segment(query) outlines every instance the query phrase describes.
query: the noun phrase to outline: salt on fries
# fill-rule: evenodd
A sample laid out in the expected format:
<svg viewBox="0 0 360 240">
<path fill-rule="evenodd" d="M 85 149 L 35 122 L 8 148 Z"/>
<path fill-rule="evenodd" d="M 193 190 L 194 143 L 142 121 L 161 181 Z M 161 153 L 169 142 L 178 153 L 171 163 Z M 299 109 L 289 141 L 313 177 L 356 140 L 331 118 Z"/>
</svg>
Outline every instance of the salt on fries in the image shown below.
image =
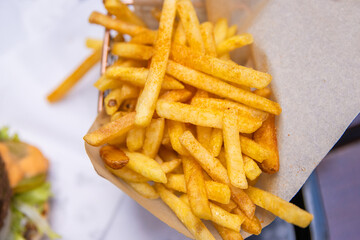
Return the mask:
<svg viewBox="0 0 360 240">
<path fill-rule="evenodd" d="M 112 16 L 93 12 L 88 21 L 118 32 L 111 45 L 111 54 L 118 58 L 94 84 L 100 91 L 109 91 L 104 101 L 106 111 L 111 120 L 83 138 L 88 144 L 101 147 L 99 153 L 107 169 L 113 174 L 126 182 L 135 192 L 148 199 L 161 198 L 193 235 L 195 239 L 215 239 L 200 219 L 210 220 L 223 239 L 242 239 L 240 229 L 252 234 L 261 234 L 261 224 L 255 213 L 256 205 L 297 226 L 307 227 L 312 219 L 312 215 L 292 204 L 253 186 L 262 173 L 273 174 L 279 170 L 279 156 L 276 137 L 275 116 L 281 113 L 281 105 L 269 99 L 271 91 L 268 86 L 272 79 L 270 74 L 239 65 L 232 61 L 229 54 L 232 50 L 250 44 L 254 41 L 252 35 L 247 33 L 237 33 L 237 25 L 229 27 L 226 19 L 220 19 L 215 23 L 208 22 L 200 23 L 190 0 L 165 0 L 161 12 L 155 9 L 153 15 L 159 22 L 159 29 L 155 31 L 147 28 L 143 21 L 118 0 L 105 0 L 105 7 Z M 100 58 L 102 41 L 88 38 L 86 45 L 93 50 L 93 54 L 61 85 L 47 98 L 52 102 L 61 99 L 71 88 Z M 132 39 L 124 41 L 123 34 L 129 35 Z"/>
</svg>

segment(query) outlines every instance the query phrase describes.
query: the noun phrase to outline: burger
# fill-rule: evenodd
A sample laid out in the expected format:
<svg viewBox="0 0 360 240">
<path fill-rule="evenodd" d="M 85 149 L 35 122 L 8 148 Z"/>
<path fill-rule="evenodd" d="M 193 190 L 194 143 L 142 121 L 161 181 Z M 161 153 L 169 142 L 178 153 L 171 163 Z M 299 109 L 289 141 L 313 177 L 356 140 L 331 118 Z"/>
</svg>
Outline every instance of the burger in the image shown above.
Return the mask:
<svg viewBox="0 0 360 240">
<path fill-rule="evenodd" d="M 49 208 L 49 200 L 52 195 L 50 183 L 47 180 L 47 174 L 49 165 L 48 161 L 36 147 L 20 141 L 17 135 L 10 136 L 7 128 L 0 129 L 0 240 L 36 240 L 40 239 L 45 235 L 52 239 L 60 238 L 60 236 L 50 229 L 47 219 Z"/>
</svg>

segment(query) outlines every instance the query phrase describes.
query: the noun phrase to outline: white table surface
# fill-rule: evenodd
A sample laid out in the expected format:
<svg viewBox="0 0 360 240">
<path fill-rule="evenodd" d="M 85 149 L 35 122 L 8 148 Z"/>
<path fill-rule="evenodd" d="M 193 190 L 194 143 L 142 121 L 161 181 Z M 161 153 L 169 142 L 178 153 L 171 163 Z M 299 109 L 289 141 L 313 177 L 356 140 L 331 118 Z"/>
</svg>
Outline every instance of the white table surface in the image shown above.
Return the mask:
<svg viewBox="0 0 360 240">
<path fill-rule="evenodd" d="M 102 37 L 103 31 L 101 27 L 88 24 L 87 20 L 92 10 L 104 11 L 100 0 L 13 0 L 9 1 L 1 0 L 0 8 L 0 126 L 9 125 L 13 131 L 19 132 L 21 138 L 39 147 L 51 162 L 50 177 L 54 194 L 51 216 L 52 227 L 66 239 L 92 239 L 96 240 L 105 239 L 179 240 L 186 238 L 157 219 L 107 181 L 98 176 L 94 170 L 85 152 L 82 138 L 95 118 L 96 114 L 97 92 L 92 85 L 100 75 L 98 66 L 88 73 L 63 101 L 53 105 L 46 102 L 45 96 L 76 67 L 90 52 L 84 45 L 86 37 Z"/>
</svg>

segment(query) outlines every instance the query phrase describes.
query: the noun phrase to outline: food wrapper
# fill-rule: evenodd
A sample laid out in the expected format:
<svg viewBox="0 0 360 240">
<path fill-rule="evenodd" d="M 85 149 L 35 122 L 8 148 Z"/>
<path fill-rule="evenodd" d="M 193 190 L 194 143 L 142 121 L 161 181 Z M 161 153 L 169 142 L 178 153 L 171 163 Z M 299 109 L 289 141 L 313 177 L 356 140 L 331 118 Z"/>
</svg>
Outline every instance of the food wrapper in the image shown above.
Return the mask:
<svg viewBox="0 0 360 240">
<path fill-rule="evenodd" d="M 274 175 L 262 174 L 257 184 L 259 188 L 266 190 L 288 201 L 297 193 L 311 173 L 340 137 L 359 112 L 360 106 L 360 46 L 358 42 L 360 35 L 358 28 L 360 21 L 360 4 L 356 1 L 337 1 L 319 0 L 299 1 L 229 0 L 225 1 L 207 0 L 205 5 L 197 5 L 206 9 L 208 19 L 214 21 L 221 17 L 227 17 L 230 24 L 239 24 L 239 32 L 248 32 L 254 35 L 254 42 L 250 51 L 257 69 L 268 72 L 274 77 L 271 85 L 274 100 L 281 104 L 283 112 L 277 119 L 278 142 L 280 155 L 280 171 Z M 159 199 L 153 200 L 145 199 L 134 191 L 124 182 L 107 171 L 99 155 L 99 148 L 85 144 L 86 151 L 97 173 L 114 184 L 158 218 L 176 230 L 191 238 L 193 237 L 171 210 Z M 264 227 L 273 221 L 274 216 L 258 207 L 256 214 Z M 96 119 L 89 131 L 96 130 L 107 118 L 103 112 Z M 217 239 L 221 239 L 213 227 L 208 224 L 209 228 Z M 235 52 L 234 59 L 238 58 L 242 52 Z M 249 235 L 242 232 L 244 237 Z"/>
</svg>

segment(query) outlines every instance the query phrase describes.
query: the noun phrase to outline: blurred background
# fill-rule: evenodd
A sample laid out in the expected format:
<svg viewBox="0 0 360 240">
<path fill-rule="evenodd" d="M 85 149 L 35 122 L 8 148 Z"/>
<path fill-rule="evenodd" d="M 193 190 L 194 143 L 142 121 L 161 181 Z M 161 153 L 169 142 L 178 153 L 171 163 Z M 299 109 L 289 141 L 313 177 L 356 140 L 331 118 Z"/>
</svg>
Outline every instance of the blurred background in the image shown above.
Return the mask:
<svg viewBox="0 0 360 240">
<path fill-rule="evenodd" d="M 98 26 L 92 26 L 86 21 L 93 10 L 105 11 L 100 0 L 59 0 L 55 1 L 41 0 L 18 0 L 2 1 L 0 3 L 0 110 L 0 126 L 9 126 L 20 134 L 21 139 L 40 148 L 51 163 L 50 174 L 54 195 L 51 211 L 51 223 L 55 231 L 62 235 L 63 239 L 88 239 L 92 240 L 129 239 L 179 240 L 186 238 L 161 222 L 111 184 L 96 174 L 85 152 L 82 139 L 96 116 L 97 90 L 91 85 L 98 79 L 100 67 L 93 68 L 65 99 L 54 105 L 47 104 L 45 96 L 91 52 L 85 46 L 85 37 L 103 38 L 103 29 Z M 340 140 L 318 167 L 303 188 L 293 199 L 294 203 L 311 211 L 316 217 L 310 228 L 301 230 L 278 219 L 272 224 L 263 230 L 261 237 L 251 237 L 251 239 L 356 239 L 360 232 L 358 228 L 360 209 L 357 204 L 360 198 L 360 177 L 357 171 L 360 167 L 360 117 L 358 117 L 348 129 Z"/>
</svg>

